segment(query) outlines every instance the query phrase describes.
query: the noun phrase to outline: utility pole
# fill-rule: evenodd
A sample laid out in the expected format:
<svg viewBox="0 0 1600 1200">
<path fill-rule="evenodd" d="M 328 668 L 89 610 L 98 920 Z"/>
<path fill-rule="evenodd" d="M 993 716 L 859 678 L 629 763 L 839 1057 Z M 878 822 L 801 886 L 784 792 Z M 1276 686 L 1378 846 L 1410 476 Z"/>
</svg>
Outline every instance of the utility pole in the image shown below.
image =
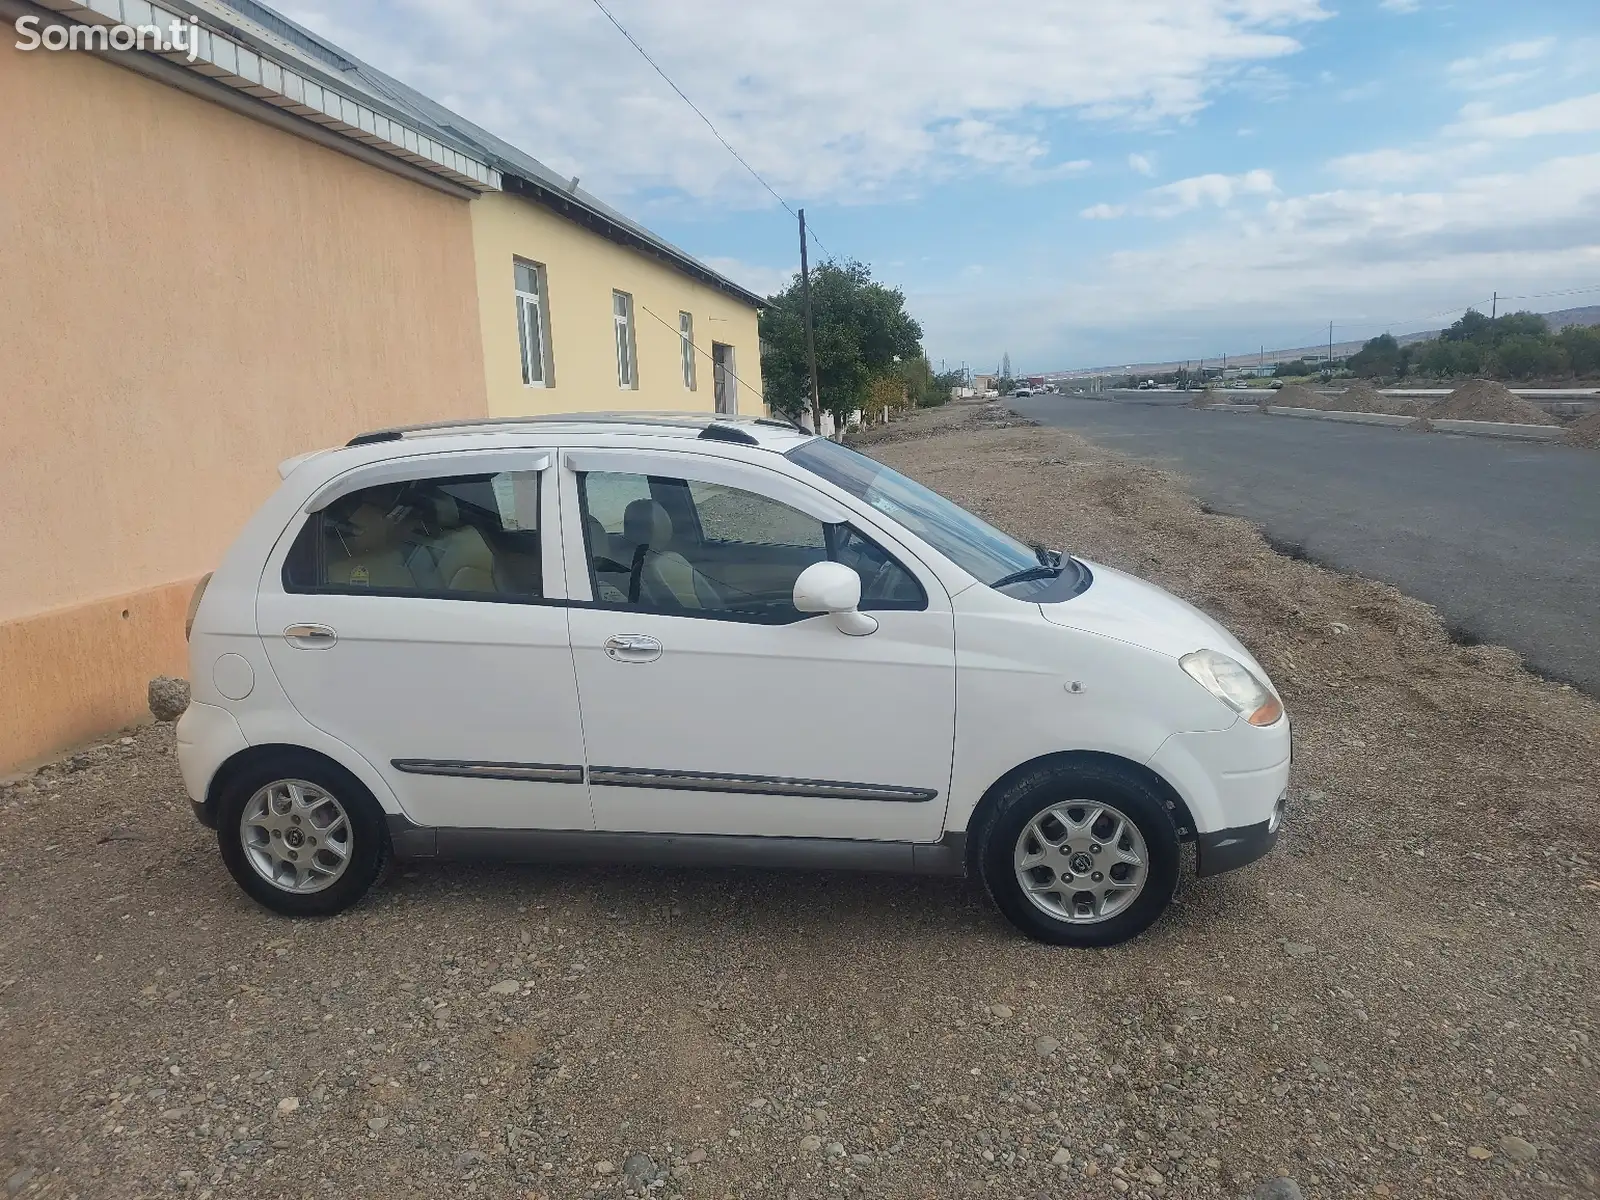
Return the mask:
<svg viewBox="0 0 1600 1200">
<path fill-rule="evenodd" d="M 1497 318 L 1497 307 L 1498 293 L 1495 291 L 1492 298 L 1491 320 Z"/>
<path fill-rule="evenodd" d="M 814 340 L 809 279 L 806 227 L 803 208 L 798 211 L 801 262 L 803 310 L 807 355 L 811 386 L 811 405 L 814 435 L 822 435 L 819 380 Z"/>
<path fill-rule="evenodd" d="M 1329 327 L 1328 364 L 1328 369 L 1331 375 L 1333 360 L 1333 323 L 1330 319 Z"/>
</svg>

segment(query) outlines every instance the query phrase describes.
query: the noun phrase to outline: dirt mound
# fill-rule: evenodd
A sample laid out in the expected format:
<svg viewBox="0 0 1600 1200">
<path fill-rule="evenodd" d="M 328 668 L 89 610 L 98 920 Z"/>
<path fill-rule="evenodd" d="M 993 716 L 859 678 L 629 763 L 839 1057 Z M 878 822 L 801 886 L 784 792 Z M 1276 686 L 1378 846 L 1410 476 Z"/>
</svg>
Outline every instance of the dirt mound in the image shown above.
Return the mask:
<svg viewBox="0 0 1600 1200">
<path fill-rule="evenodd" d="M 1322 406 L 1330 410 L 1369 413 L 1381 413 L 1395 415 L 1413 415 L 1416 410 L 1411 402 L 1405 399 L 1383 395 L 1363 379 L 1351 383 L 1342 394 L 1326 397 L 1327 403 Z"/>
<path fill-rule="evenodd" d="M 1552 425 L 1559 423 L 1541 408 L 1519 397 L 1497 382 L 1477 379 L 1460 386 L 1448 396 L 1428 408 L 1425 415 L 1430 418 Z"/>
<path fill-rule="evenodd" d="M 1593 449 L 1600 449 L 1600 409 L 1583 417 L 1568 427 L 1563 436 L 1563 441 L 1568 444 Z"/>
<path fill-rule="evenodd" d="M 1320 409 L 1325 407 L 1325 398 L 1320 394 L 1301 384 L 1291 383 L 1276 391 L 1273 398 L 1267 402 L 1274 406 Z"/>
</svg>

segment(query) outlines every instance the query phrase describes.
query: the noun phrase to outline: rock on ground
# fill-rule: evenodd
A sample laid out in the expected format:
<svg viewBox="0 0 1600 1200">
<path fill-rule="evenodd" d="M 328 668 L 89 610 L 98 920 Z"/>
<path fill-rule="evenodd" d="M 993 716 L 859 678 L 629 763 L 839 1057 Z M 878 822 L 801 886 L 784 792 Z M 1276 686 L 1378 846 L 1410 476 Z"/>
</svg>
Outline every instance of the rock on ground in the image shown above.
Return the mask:
<svg viewBox="0 0 1600 1200">
<path fill-rule="evenodd" d="M 164 722 L 176 721 L 186 709 L 190 701 L 191 690 L 187 680 L 164 675 L 151 678 L 147 688 L 147 701 L 149 709 L 156 720 Z"/>
</svg>

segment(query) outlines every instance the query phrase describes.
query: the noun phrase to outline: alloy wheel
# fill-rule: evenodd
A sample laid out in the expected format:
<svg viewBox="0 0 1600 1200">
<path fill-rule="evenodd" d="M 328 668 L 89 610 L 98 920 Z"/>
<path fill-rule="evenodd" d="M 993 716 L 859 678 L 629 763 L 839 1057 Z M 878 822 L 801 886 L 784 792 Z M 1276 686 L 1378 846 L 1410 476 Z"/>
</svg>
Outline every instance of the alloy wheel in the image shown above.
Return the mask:
<svg viewBox="0 0 1600 1200">
<path fill-rule="evenodd" d="M 1149 851 L 1137 824 L 1118 808 L 1101 802 L 1070 800 L 1047 807 L 1028 822 L 1019 836 L 1014 851 L 1014 868 L 1019 885 L 1032 904 L 1052 918 L 1076 924 L 1091 924 L 1106 921 L 1127 909 L 1142 892 L 1149 877 Z"/>
<path fill-rule="evenodd" d="M 348 814 L 338 800 L 323 788 L 302 779 L 279 780 L 258 789 L 244 806 L 238 830 L 247 861 L 258 875 L 280 890 L 301 895 L 323 891 L 343 876 L 350 862 L 354 836 Z"/>
</svg>

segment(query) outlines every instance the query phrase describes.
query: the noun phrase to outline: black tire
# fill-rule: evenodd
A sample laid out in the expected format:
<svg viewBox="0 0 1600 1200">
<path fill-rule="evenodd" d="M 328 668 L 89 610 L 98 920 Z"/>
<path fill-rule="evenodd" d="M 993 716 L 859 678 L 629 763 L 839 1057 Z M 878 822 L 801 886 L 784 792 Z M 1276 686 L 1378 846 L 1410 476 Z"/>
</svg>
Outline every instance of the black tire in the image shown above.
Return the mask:
<svg viewBox="0 0 1600 1200">
<path fill-rule="evenodd" d="M 327 916 L 343 911 L 359 901 L 383 870 L 391 854 L 387 826 L 381 809 L 369 790 L 344 768 L 311 751 L 288 749 L 245 766 L 228 781 L 219 798 L 217 832 L 221 857 L 239 886 L 258 903 L 273 911 L 291 917 Z M 272 883 L 251 865 L 241 835 L 241 821 L 247 804 L 260 789 L 279 780 L 302 780 L 315 785 L 336 799 L 348 818 L 351 831 L 349 860 L 342 874 L 321 891 L 295 893 Z"/>
<path fill-rule="evenodd" d="M 1178 835 L 1163 796 L 1137 773 L 1108 762 L 1044 765 L 1011 781 L 987 808 L 975 832 L 975 866 L 996 906 L 1016 928 L 1033 939 L 1052 944 L 1088 948 L 1112 946 L 1140 935 L 1158 919 L 1170 903 L 1179 880 L 1181 863 Z M 1013 857 L 1018 841 L 1027 825 L 1048 807 L 1068 799 L 1112 804 L 1137 825 L 1148 853 L 1146 885 L 1126 908 L 1096 923 L 1076 923 L 1050 915 L 1034 904 L 1019 883 Z"/>
</svg>

